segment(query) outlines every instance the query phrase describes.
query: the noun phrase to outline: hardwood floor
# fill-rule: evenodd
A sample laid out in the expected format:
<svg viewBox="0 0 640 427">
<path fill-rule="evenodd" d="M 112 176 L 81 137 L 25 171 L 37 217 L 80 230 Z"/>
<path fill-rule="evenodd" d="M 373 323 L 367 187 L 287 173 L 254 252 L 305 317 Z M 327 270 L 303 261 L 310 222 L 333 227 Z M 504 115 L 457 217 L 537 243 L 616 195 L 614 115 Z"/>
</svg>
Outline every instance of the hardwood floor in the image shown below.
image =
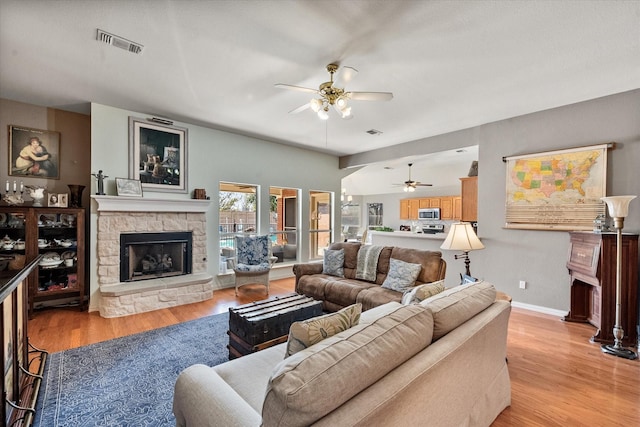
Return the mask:
<svg viewBox="0 0 640 427">
<path fill-rule="evenodd" d="M 595 330 L 591 325 L 564 322 L 555 317 L 514 308 L 510 318 L 507 355 L 512 387 L 512 405 L 500 414 L 492 426 L 599 426 L 640 425 L 640 363 L 602 354 L 599 344 L 588 343 Z M 68 309 L 54 309 L 38 312 L 29 323 L 30 340 L 35 345 L 51 352 L 56 352 L 227 311 L 229 307 L 265 298 L 264 287 L 250 285 L 241 288 L 239 297 L 235 298 L 233 289 L 215 291 L 213 299 L 203 302 L 120 318 L 104 319 L 96 313 L 82 313 Z M 271 297 L 293 292 L 293 279 L 283 279 L 270 282 Z"/>
</svg>

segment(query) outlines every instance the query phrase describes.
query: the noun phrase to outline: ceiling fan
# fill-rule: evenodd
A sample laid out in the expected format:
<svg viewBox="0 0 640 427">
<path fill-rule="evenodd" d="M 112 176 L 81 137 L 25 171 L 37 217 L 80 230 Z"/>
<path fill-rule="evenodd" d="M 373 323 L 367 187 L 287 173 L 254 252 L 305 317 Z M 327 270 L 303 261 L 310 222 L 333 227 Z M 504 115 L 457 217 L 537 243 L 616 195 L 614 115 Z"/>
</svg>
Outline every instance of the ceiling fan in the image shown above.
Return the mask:
<svg viewBox="0 0 640 427">
<path fill-rule="evenodd" d="M 394 184 L 392 185 L 400 186 L 404 186 L 404 191 L 407 192 L 414 192 L 418 186 L 432 186 L 432 184 L 424 184 L 417 181 L 412 180 L 411 177 L 411 168 L 413 164 L 414 163 L 410 163 L 408 164 L 409 168 L 409 177 L 407 181 L 406 181 L 402 184 Z"/>
<path fill-rule="evenodd" d="M 338 112 L 343 119 L 348 119 L 352 118 L 349 100 L 370 101 L 387 101 L 393 99 L 393 94 L 389 92 L 357 92 L 347 91 L 342 87 L 334 86 L 334 74 L 338 71 L 339 65 L 331 62 L 326 68 L 330 75 L 330 80 L 321 84 L 318 89 L 309 88 L 279 83 L 274 87 L 310 93 L 319 96 L 291 111 L 288 113 L 295 114 L 301 112 L 309 108 L 316 112 L 319 118 L 326 120 L 329 118 L 329 110 L 331 106 Z M 356 76 L 358 72 L 354 67 L 343 66 L 340 71 L 336 76 L 337 80 L 335 83 L 342 85 L 347 83 Z"/>
</svg>

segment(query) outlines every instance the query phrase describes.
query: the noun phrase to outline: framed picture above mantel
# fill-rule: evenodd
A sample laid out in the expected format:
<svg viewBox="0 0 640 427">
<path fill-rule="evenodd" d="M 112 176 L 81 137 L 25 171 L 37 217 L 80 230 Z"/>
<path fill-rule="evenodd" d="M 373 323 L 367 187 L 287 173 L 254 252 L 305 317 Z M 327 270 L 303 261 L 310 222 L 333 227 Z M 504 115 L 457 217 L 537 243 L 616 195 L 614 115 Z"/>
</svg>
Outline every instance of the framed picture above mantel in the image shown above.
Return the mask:
<svg viewBox="0 0 640 427">
<path fill-rule="evenodd" d="M 129 122 L 130 168 L 129 179 L 140 180 L 141 185 L 146 191 L 187 193 L 187 163 L 188 129 L 175 126 L 169 121 L 158 122 L 146 119 L 137 118 L 129 116 Z"/>
</svg>

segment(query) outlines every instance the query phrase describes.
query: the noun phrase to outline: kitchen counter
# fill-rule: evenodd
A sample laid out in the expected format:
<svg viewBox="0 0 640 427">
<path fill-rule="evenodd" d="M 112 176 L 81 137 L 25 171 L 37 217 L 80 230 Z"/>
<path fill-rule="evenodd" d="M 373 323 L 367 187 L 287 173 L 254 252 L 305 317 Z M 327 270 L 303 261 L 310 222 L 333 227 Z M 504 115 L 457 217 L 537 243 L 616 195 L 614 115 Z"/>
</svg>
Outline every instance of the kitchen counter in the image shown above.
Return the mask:
<svg viewBox="0 0 640 427">
<path fill-rule="evenodd" d="M 408 231 L 395 231 L 391 232 L 377 231 L 369 231 L 372 237 L 372 243 L 376 244 L 374 241 L 374 236 L 384 238 L 410 238 L 419 239 L 440 240 L 444 241 L 446 237 L 447 233 L 416 233 Z"/>
</svg>

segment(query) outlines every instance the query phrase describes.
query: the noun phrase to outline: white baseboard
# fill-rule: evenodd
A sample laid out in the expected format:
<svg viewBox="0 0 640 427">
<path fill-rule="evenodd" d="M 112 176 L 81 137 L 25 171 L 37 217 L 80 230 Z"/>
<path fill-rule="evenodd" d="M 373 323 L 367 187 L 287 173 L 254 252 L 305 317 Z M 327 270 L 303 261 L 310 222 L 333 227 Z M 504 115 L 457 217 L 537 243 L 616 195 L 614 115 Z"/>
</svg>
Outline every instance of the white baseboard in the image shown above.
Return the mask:
<svg viewBox="0 0 640 427">
<path fill-rule="evenodd" d="M 529 304 L 513 301 L 512 302 L 512 306 L 514 307 L 523 309 L 551 315 L 559 317 L 565 317 L 568 313 L 567 311 L 554 309 L 546 307 Z"/>
</svg>

